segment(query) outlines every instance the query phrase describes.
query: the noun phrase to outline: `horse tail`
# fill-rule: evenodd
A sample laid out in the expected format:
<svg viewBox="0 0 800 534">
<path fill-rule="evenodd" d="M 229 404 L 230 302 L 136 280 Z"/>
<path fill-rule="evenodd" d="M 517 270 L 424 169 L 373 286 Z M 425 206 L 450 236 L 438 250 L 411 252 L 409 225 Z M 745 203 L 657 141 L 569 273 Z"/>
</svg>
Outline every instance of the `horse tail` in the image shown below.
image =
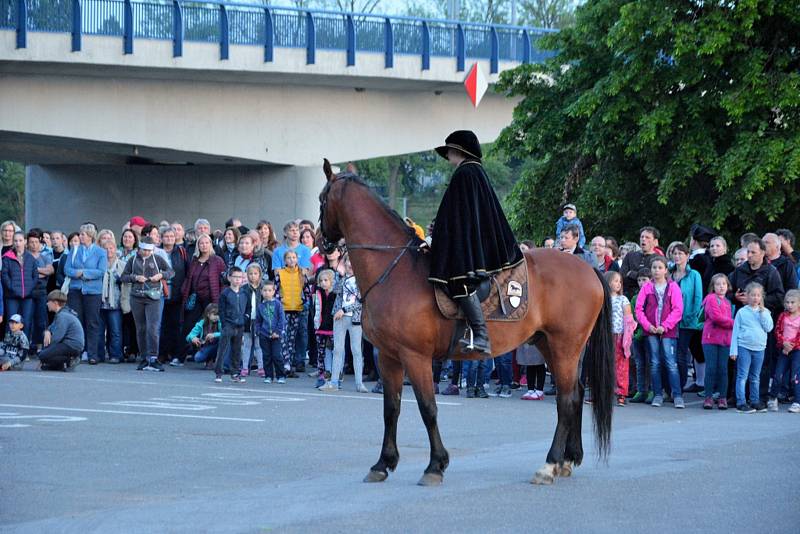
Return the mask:
<svg viewBox="0 0 800 534">
<path fill-rule="evenodd" d="M 610 289 L 603 275 L 596 269 L 594 270 L 602 285 L 604 294 L 603 304 L 590 337 L 587 352 L 589 366 L 587 370 L 591 386 L 592 408 L 594 419 L 594 427 L 599 455 L 603 460 L 607 459 L 610 447 L 611 427 L 616 385 L 615 364 L 615 348 L 611 325 L 611 306 Z"/>
</svg>

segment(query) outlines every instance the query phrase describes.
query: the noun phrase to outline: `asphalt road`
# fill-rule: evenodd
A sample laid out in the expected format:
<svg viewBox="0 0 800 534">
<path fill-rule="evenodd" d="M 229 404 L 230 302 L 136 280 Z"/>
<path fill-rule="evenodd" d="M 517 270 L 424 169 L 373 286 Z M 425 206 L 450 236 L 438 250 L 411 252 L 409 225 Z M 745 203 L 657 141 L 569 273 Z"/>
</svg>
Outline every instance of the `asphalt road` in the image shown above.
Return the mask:
<svg viewBox="0 0 800 534">
<path fill-rule="evenodd" d="M 158 373 L 136 372 L 131 365 L 82 367 L 73 373 L 25 371 L 0 373 L 0 452 L 3 458 L 0 481 L 0 533 L 260 532 L 529 532 L 637 532 L 654 529 L 670 532 L 798 532 L 800 528 L 800 454 L 800 416 L 784 412 L 748 415 L 702 411 L 698 397 L 689 394 L 687 410 L 636 405 L 615 410 L 611 457 L 607 465 L 598 462 L 594 453 L 588 406 L 584 417 L 587 458 L 571 479 L 558 479 L 554 486 L 533 486 L 528 481 L 543 462 L 555 428 L 554 399 L 520 403 L 518 390 L 512 399 L 475 399 L 440 397 L 440 428 L 452 459 L 443 486 L 432 489 L 415 486 L 428 461 L 428 442 L 410 388 L 406 388 L 398 436 L 401 458 L 399 468 L 383 484 L 365 484 L 360 481 L 377 459 L 382 438 L 382 402 L 378 395 L 355 393 L 350 376 L 340 394 L 317 393 L 310 378 L 291 380 L 285 385 L 267 385 L 252 377 L 246 385 L 214 384 L 211 373 L 187 368 Z"/>
</svg>

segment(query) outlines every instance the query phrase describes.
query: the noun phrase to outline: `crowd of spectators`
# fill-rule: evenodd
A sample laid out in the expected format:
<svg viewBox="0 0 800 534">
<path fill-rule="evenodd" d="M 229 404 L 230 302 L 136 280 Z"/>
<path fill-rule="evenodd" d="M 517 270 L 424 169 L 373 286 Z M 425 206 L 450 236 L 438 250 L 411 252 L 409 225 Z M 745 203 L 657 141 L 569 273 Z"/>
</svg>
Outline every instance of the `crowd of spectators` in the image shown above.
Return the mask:
<svg viewBox="0 0 800 534">
<path fill-rule="evenodd" d="M 280 240 L 269 221 L 261 220 L 251 230 L 233 217 L 218 231 L 200 217 L 188 231 L 179 221 L 152 223 L 134 215 L 118 234 L 87 222 L 73 232 L 32 228 L 24 232 L 11 220 L 1 223 L 2 275 L 0 370 L 21 369 L 25 361 L 38 359 L 41 369 L 72 370 L 82 361 L 91 365 L 136 362 L 138 370 L 160 372 L 189 365 L 210 371 L 218 383 L 226 373 L 238 384 L 254 374 L 268 384 L 281 384 L 308 371 L 321 391 L 338 391 L 351 371 L 355 391 L 368 392 L 365 381 L 376 381 L 372 392 L 382 392 L 376 350 L 362 335 L 360 293 L 343 243 L 326 254 L 319 250 L 314 222 L 294 219 L 283 225 Z M 637 242 L 618 243 L 612 236 L 587 237 L 574 204 L 565 204 L 554 235 L 540 245 L 573 254 L 605 274 L 612 294 L 618 406 L 637 403 L 684 408 L 686 394 L 702 396 L 705 410 L 734 408 L 743 413 L 778 411 L 780 403 L 790 403 L 789 411 L 800 414 L 800 294 L 797 290 L 800 252 L 794 250 L 795 236 L 788 228 L 762 235 L 744 234 L 732 254 L 725 239 L 711 228 L 693 224 L 685 241 L 673 241 L 663 250 L 660 231 L 650 225 L 640 229 Z M 546 386 L 547 370 L 543 356 L 534 345 L 526 345 L 487 361 L 433 362 L 434 382 L 447 382 L 441 394 L 475 398 L 510 397 L 519 389 L 523 400 L 541 400 L 556 390 Z M 523 251 L 537 245 L 522 241 Z"/>
</svg>

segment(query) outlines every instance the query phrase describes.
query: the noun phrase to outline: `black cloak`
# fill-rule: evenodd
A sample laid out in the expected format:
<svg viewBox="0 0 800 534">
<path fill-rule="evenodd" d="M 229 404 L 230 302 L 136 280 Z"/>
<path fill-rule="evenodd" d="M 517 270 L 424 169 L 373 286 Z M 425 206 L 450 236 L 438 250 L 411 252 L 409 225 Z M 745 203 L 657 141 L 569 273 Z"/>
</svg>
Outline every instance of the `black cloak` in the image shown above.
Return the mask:
<svg viewBox="0 0 800 534">
<path fill-rule="evenodd" d="M 472 291 L 479 280 L 487 275 L 515 265 L 524 259 L 496 195 L 480 162 L 469 158 L 457 167 L 444 194 L 436 216 L 432 234 L 430 281 L 449 285 L 452 296 L 460 296 Z"/>
</svg>

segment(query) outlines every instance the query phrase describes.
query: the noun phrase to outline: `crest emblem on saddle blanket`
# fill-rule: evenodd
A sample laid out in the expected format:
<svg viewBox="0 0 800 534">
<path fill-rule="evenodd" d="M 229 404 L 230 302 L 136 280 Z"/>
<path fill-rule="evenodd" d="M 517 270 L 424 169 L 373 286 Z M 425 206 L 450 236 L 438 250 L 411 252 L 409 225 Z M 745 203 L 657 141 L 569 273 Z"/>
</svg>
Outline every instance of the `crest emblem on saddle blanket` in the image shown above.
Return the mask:
<svg viewBox="0 0 800 534">
<path fill-rule="evenodd" d="M 518 308 L 521 302 L 523 294 L 523 289 L 521 284 L 514 280 L 508 282 L 507 290 L 507 294 L 509 302 L 514 309 Z"/>
</svg>

